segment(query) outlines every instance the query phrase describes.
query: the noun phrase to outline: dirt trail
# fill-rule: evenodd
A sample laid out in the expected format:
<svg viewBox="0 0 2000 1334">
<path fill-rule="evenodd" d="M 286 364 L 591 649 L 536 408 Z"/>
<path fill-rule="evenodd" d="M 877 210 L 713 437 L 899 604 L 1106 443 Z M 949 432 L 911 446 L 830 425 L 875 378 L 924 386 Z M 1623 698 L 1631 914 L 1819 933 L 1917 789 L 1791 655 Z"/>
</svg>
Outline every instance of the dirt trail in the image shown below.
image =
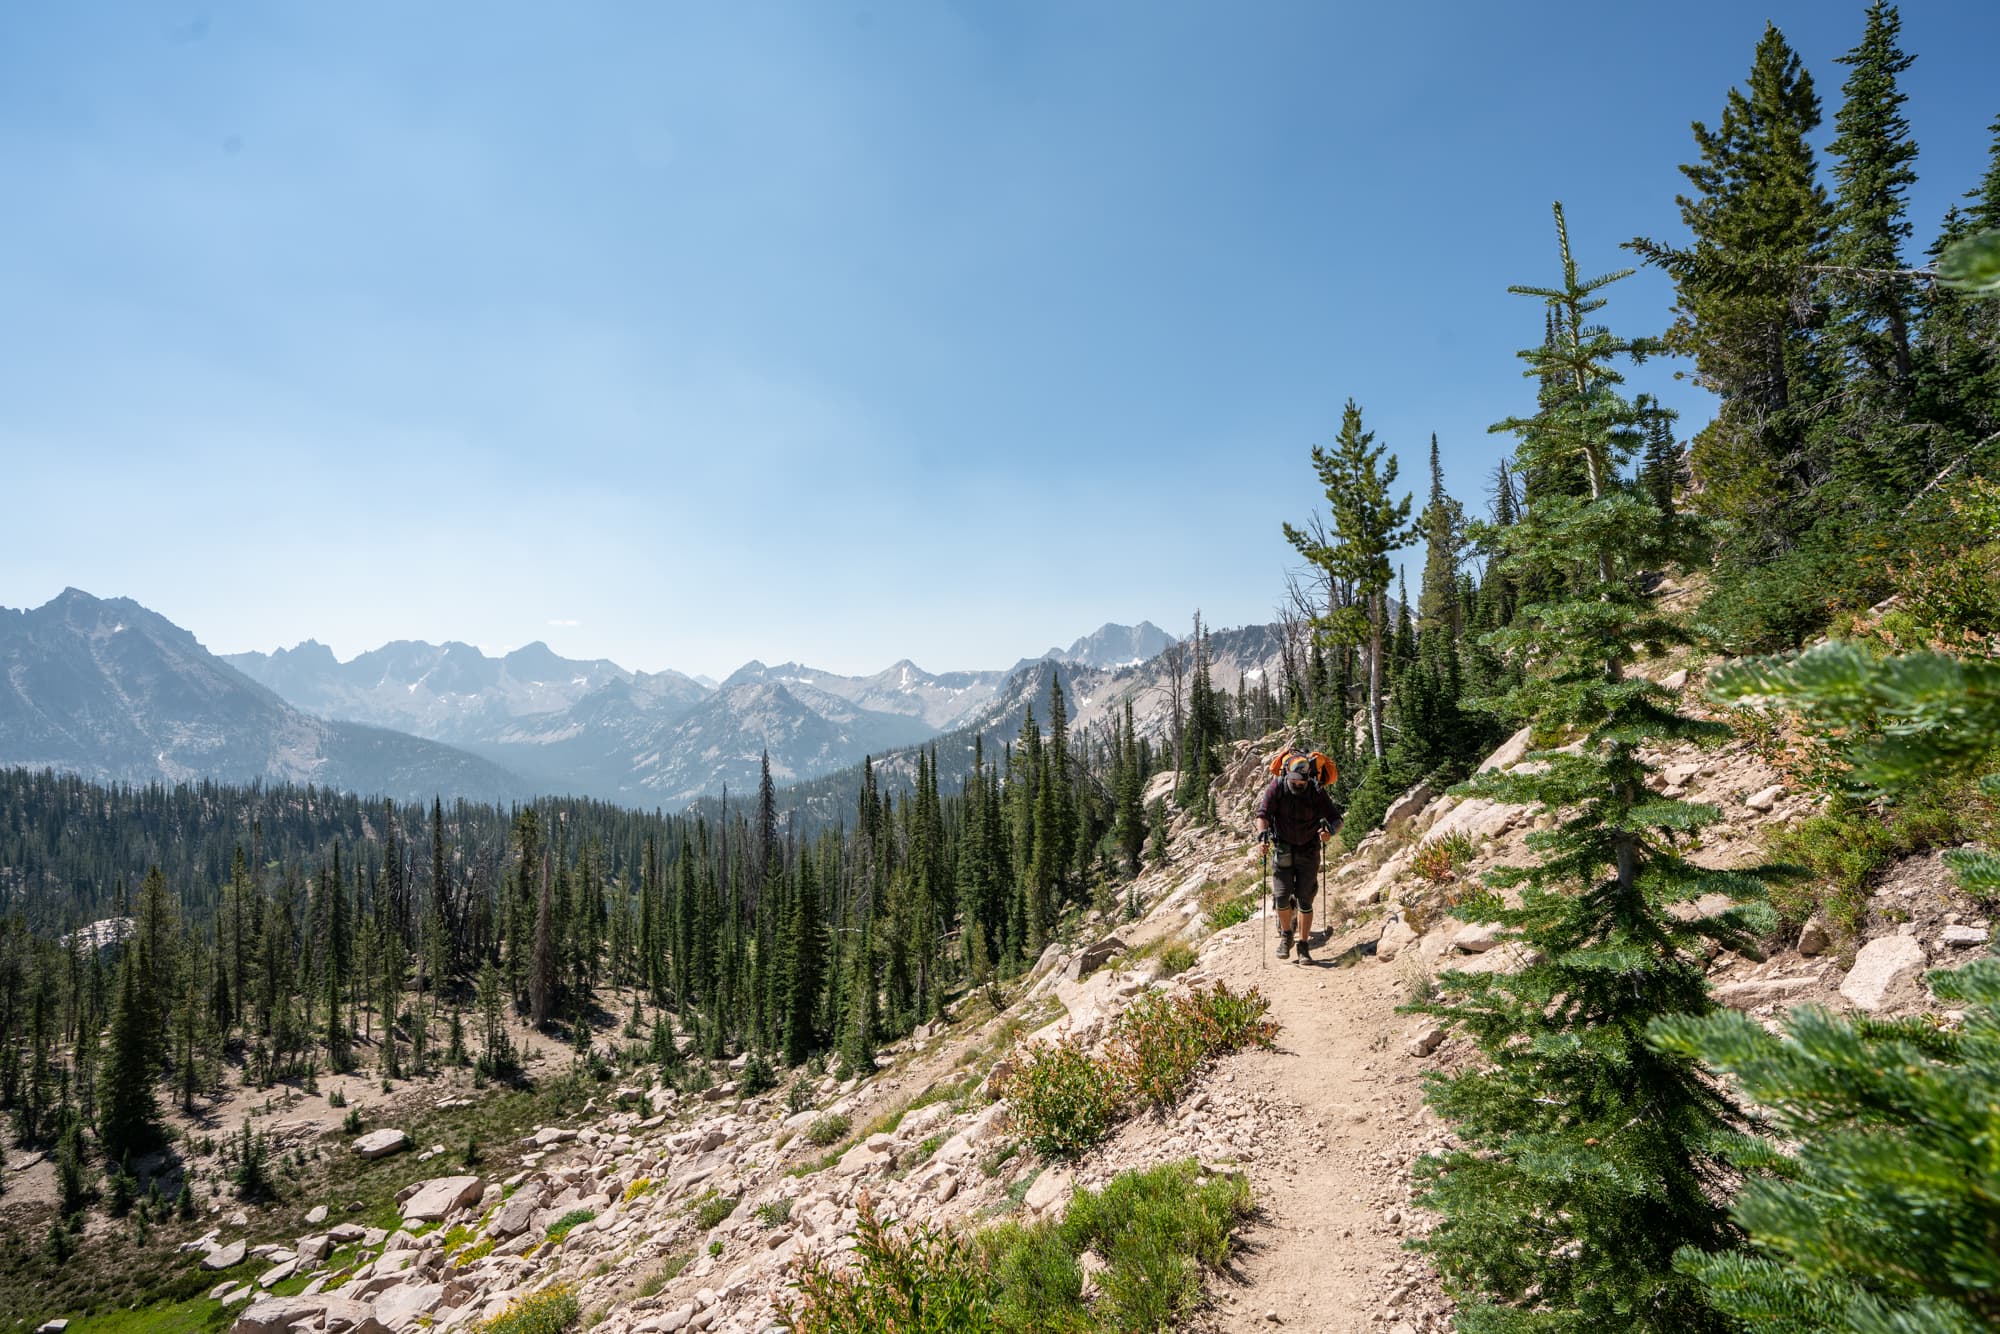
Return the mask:
<svg viewBox="0 0 2000 1334">
<path fill-rule="evenodd" d="M 1312 965 L 1275 959 L 1275 924 L 1254 919 L 1222 933 L 1204 953 L 1202 972 L 1236 987 L 1255 985 L 1271 998 L 1274 1016 L 1283 1026 L 1277 1051 L 1244 1055 L 1230 1062 L 1227 1077 L 1238 1094 L 1296 1110 L 1270 1127 L 1271 1142 L 1294 1147 L 1283 1165 L 1252 1161 L 1248 1167 L 1264 1221 L 1248 1233 L 1237 1285 L 1222 1284 L 1216 1293 L 1222 1330 L 1243 1331 L 1282 1328 L 1340 1333 L 1383 1330 L 1404 1334 L 1448 1327 L 1447 1307 L 1426 1262 L 1401 1246 L 1416 1224 L 1409 1201 L 1409 1164 L 1444 1139 L 1440 1123 L 1421 1103 L 1422 1073 L 1432 1060 L 1413 1055 L 1407 1039 L 1421 1021 L 1395 1013 L 1405 986 L 1396 968 L 1353 951 L 1337 957 L 1342 940 L 1317 945 Z"/>
</svg>

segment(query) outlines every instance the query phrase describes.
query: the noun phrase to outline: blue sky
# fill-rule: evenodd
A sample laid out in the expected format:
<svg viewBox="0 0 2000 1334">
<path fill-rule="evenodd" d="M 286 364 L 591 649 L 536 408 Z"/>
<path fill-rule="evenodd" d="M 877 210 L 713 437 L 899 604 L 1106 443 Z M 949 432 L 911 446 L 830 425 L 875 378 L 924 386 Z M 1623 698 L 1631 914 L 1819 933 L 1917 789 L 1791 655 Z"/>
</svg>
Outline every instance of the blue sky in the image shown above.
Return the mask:
<svg viewBox="0 0 2000 1334">
<path fill-rule="evenodd" d="M 1553 277 L 1548 202 L 1563 198 L 1584 268 L 1616 268 L 1631 235 L 1679 235 L 1673 201 L 1695 118 L 1714 120 L 1769 15 L 1809 60 L 1831 118 L 1860 3 L 1521 4 L 878 3 L 11 5 L 0 14 L 0 154 L 12 178 L 0 235 L 0 493 L 6 497 L 0 605 L 37 605 L 67 585 L 140 599 L 223 652 L 321 638 L 345 657 L 390 638 L 464 639 L 499 651 L 539 637 L 568 654 L 720 674 L 752 656 L 863 672 L 905 655 L 932 669 L 1002 665 L 1108 621 L 1267 620 L 1292 560 L 1278 527 L 1316 507 L 1308 454 L 1355 396 L 1416 487 L 1435 430 L 1453 490 L 1473 501 L 1502 443 L 1485 426 L 1531 401 L 1512 352 L 1540 331 L 1540 311 L 1504 287 Z M 1912 211 L 1920 240 L 1980 172 L 1999 100 L 2000 4 L 1905 3 L 1909 114 L 1923 152 Z M 1645 273 L 1615 288 L 1609 319 L 1627 333 L 1663 326 L 1668 289 Z M 1635 378 L 1702 419 L 1702 399 L 1663 367 Z"/>
</svg>

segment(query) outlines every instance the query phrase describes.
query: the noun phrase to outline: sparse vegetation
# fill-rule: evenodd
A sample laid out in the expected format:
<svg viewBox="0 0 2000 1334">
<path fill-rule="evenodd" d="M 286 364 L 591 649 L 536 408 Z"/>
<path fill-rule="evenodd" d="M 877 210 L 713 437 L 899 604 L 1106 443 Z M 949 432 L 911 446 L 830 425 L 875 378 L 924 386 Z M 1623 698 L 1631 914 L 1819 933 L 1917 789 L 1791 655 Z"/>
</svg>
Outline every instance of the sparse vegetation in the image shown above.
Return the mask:
<svg viewBox="0 0 2000 1334">
<path fill-rule="evenodd" d="M 582 1311 L 573 1288 L 564 1283 L 516 1299 L 498 1315 L 477 1326 L 477 1334 L 563 1334 L 578 1322 Z"/>
<path fill-rule="evenodd" d="M 845 1114 L 829 1114 L 817 1118 L 808 1124 L 802 1135 L 812 1146 L 824 1148 L 841 1140 L 850 1130 L 850 1120 Z"/>
<path fill-rule="evenodd" d="M 1220 984 L 1179 995 L 1152 993 L 1137 999 L 1115 1023 L 1104 1058 L 1096 1057 L 1073 1038 L 1033 1046 L 1004 1071 L 999 1090 L 1022 1137 L 1043 1157 L 1074 1158 L 1103 1139 L 1136 1101 L 1147 1106 L 1164 1106 L 1175 1100 L 1197 1070 L 1215 1056 L 1247 1046 L 1271 1046 L 1278 1027 L 1266 1018 L 1270 1003 L 1255 990 L 1240 994 Z"/>
</svg>

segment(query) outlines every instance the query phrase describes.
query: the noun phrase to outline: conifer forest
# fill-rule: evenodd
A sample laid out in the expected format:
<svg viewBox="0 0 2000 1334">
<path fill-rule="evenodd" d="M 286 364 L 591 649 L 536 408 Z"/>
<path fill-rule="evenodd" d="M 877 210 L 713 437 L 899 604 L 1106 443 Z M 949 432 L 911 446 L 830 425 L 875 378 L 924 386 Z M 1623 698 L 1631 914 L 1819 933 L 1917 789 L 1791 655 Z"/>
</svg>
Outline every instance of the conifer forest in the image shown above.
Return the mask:
<svg viewBox="0 0 2000 1334">
<path fill-rule="evenodd" d="M 1344 820 L 1329 865 L 1384 828 L 1393 806 L 1454 794 L 1533 808 L 1532 859 L 1490 870 L 1450 910 L 1522 949 L 1518 972 L 1443 973 L 1403 1009 L 1465 1039 L 1466 1059 L 1428 1075 L 1424 1097 L 1453 1140 L 1414 1162 L 1414 1201 L 1437 1221 L 1412 1241 L 1469 1332 L 1764 1331 L 1964 1334 L 2000 1327 L 2000 960 L 1935 973 L 1930 1012 L 1882 1020 L 1803 1009 L 1764 1023 L 1716 1003 L 1704 960 L 1793 940 L 1807 919 L 1856 923 L 1870 877 L 1893 858 L 1941 849 L 1957 890 L 1986 905 L 2000 897 L 2000 289 L 2000 79 L 1983 170 L 1949 182 L 1958 201 L 1941 220 L 1912 216 L 1918 136 L 1898 82 L 1911 65 L 1896 4 L 1874 0 L 1828 81 L 1770 25 L 1687 141 L 1680 188 L 1646 236 L 1616 236 L 1556 201 L 1542 265 L 1518 276 L 1520 390 L 1491 408 L 1490 467 L 1477 492 L 1451 494 L 1437 438 L 1384 440 L 1356 397 L 1297 458 L 1278 670 L 1218 686 L 1201 613 L 1175 650 L 1173 698 L 1155 726 L 1125 705 L 1086 730 L 1053 675 L 1008 739 L 956 733 L 819 785 L 843 794 L 834 813 L 783 792 L 766 756 L 758 789 L 651 813 L 591 799 L 401 801 L 301 785 L 103 783 L 44 769 L 0 769 L 0 1248 L 0 1307 L 89 1253 L 140 1255 L 150 1229 L 283 1190 L 250 1127 L 222 1151 L 230 1182 L 179 1171 L 224 1099 L 286 1097 L 346 1075 L 389 1089 L 459 1076 L 486 1093 L 606 1097 L 644 1068 L 689 1097 L 731 1078 L 740 1097 L 840 1080 L 875 1078 L 879 1054 L 971 1010 L 998 1019 L 1093 921 L 1107 933 L 1143 914 L 1136 883 L 1167 866 L 1172 835 L 1248 818 L 1218 794 L 1229 765 L 1292 743 L 1327 754 Z M 1719 866 L 1699 854 L 1722 814 L 1661 777 L 1669 748 L 1739 744 L 1765 755 L 1817 803 L 1755 860 Z M 956 1324 L 862 1319 L 817 1288 L 790 1329 L 1015 1330 L 1022 1271 L 940 1241 L 887 1254 L 937 1291 L 975 1275 Z M 1645 362 L 1672 364 L 1715 402 L 1696 430 L 1625 376 Z M 54 1161 L 60 1198 L 23 1230 L 6 1212 L 7 1161 Z M 1672 283 L 1670 324 L 1636 328 L 1620 283 L 1645 269 Z M 1671 650 L 1714 663 L 1699 700 L 1644 670 Z M 1525 728 L 1530 764 L 1480 767 Z"/>
</svg>

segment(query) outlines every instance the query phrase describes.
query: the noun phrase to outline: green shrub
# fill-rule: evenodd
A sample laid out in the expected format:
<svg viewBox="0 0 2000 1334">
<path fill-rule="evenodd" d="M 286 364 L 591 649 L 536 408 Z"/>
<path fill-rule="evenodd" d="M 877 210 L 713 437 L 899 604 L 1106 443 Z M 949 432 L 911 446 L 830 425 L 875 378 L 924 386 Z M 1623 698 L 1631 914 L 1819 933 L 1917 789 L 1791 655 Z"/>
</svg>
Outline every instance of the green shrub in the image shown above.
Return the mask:
<svg viewBox="0 0 2000 1334">
<path fill-rule="evenodd" d="M 1219 1271 L 1227 1264 L 1234 1226 L 1250 1211 L 1248 1182 L 1240 1175 L 1205 1178 L 1194 1161 L 1188 1160 L 1115 1177 L 1101 1192 L 1079 1190 L 1066 1211 L 1059 1231 L 1064 1245 L 1073 1255 L 1092 1249 L 1109 1263 L 1099 1281 L 1103 1294 L 1097 1314 L 1101 1328 L 1135 1331 L 1164 1329 L 1193 1312 L 1202 1300 L 1202 1270 Z"/>
<path fill-rule="evenodd" d="M 831 1253 L 812 1254 L 795 1263 L 794 1286 L 800 1298 L 779 1308 L 785 1327 L 800 1334 L 859 1334 L 880 1331 L 917 1334 L 1082 1334 L 1094 1331 L 1144 1334 L 1171 1329 L 1187 1319 L 1201 1303 L 1204 1272 L 1220 1272 L 1228 1261 L 1233 1230 L 1251 1209 L 1248 1185 L 1241 1176 L 1208 1176 L 1191 1160 L 1117 1176 L 1102 1192 L 1079 1191 L 1060 1221 L 998 1224 L 970 1238 L 924 1225 L 906 1226 L 878 1215 L 864 1198 L 856 1236 L 856 1266 L 840 1269 Z M 1086 1305 L 1081 1257 L 1087 1249 L 1106 1261 L 1095 1305 Z"/>
<path fill-rule="evenodd" d="M 1052 1334 L 1085 1334 L 1096 1327 L 1083 1303 L 1083 1273 L 1076 1253 L 1065 1245 L 1055 1222 L 1047 1221 L 1030 1225 L 1008 1222 L 983 1230 L 975 1240 L 994 1289 L 996 1325 L 1005 1330 L 1048 1331 Z"/>
<path fill-rule="evenodd" d="M 793 1276 L 798 1298 L 781 1300 L 778 1313 L 784 1326 L 795 1334 L 969 1334 L 996 1329 L 985 1270 L 973 1246 L 955 1234 L 925 1225 L 898 1229 L 893 1219 L 882 1219 L 864 1194 L 859 1206 L 853 1267 L 836 1264 L 835 1257 L 815 1251 L 798 1262 Z"/>
<path fill-rule="evenodd" d="M 846 1136 L 850 1128 L 850 1120 L 845 1114 L 829 1114 L 817 1118 L 809 1123 L 803 1135 L 806 1141 L 816 1147 L 828 1147 Z"/>
<path fill-rule="evenodd" d="M 1107 1136 L 1134 1098 L 1153 1106 L 1170 1105 L 1202 1066 L 1218 1055 L 1252 1045 L 1270 1047 L 1278 1027 L 1266 1017 L 1270 1003 L 1254 989 L 1240 994 L 1219 983 L 1181 995 L 1147 994 L 1134 1002 L 1114 1025 L 1106 1059 L 1091 1055 L 1073 1038 L 1029 1047 L 998 1079 L 999 1092 L 1024 1139 L 1044 1157 L 1075 1158 Z"/>
<path fill-rule="evenodd" d="M 757 1207 L 754 1213 L 760 1224 L 767 1230 L 780 1226 L 789 1218 L 795 1201 L 789 1197 L 767 1202 Z"/>
<path fill-rule="evenodd" d="M 1076 1158 L 1107 1136 L 1119 1118 L 1129 1090 L 1123 1071 L 1094 1057 L 1073 1037 L 1050 1043 L 1031 1044 L 999 1080 L 1000 1096 L 1007 1101 L 1014 1125 L 1033 1148 L 1045 1157 Z"/>
<path fill-rule="evenodd" d="M 588 1208 L 578 1208 L 567 1212 L 550 1225 L 546 1234 L 546 1241 L 552 1244 L 561 1241 L 575 1227 L 596 1217 L 596 1211 Z"/>
<path fill-rule="evenodd" d="M 566 1284 L 553 1287 L 515 1299 L 498 1315 L 476 1326 L 477 1334 L 561 1334 L 576 1324 L 580 1316 L 580 1307 L 572 1287 Z"/>
<path fill-rule="evenodd" d="M 622 1202 L 628 1204 L 634 1200 L 643 1196 L 655 1188 L 656 1183 L 651 1177 L 641 1177 L 635 1179 L 626 1189 L 622 1197 Z"/>
<path fill-rule="evenodd" d="M 1270 1002 L 1254 989 L 1239 994 L 1218 983 L 1207 989 L 1197 989 L 1183 995 L 1147 994 L 1135 1001 L 1117 1021 L 1109 1047 L 1110 1059 L 1138 1099 L 1151 1106 L 1169 1106 L 1201 1067 L 1216 1056 L 1252 1045 L 1270 1048 L 1278 1027 L 1265 1017 Z"/>
</svg>

